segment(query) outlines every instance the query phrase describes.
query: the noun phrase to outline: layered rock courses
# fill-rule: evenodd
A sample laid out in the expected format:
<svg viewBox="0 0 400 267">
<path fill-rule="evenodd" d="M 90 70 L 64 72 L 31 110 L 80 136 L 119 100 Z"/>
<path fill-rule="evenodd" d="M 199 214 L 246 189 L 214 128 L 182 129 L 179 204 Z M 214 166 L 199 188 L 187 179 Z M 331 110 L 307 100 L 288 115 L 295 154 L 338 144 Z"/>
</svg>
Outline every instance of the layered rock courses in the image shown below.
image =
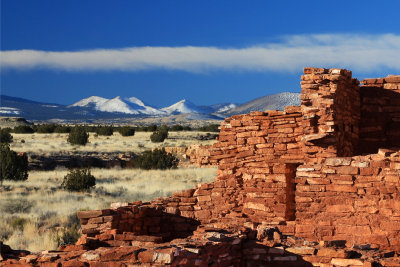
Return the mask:
<svg viewBox="0 0 400 267">
<path fill-rule="evenodd" d="M 0 265 L 15 264 L 57 266 L 283 266 L 400 266 L 400 150 L 400 76 L 364 80 L 360 82 L 346 69 L 305 68 L 301 80 L 301 107 L 290 106 L 283 111 L 253 112 L 228 118 L 222 123 L 218 142 L 208 149 L 197 162 L 205 165 L 218 164 L 217 177 L 213 183 L 200 184 L 195 188 L 174 194 L 170 197 L 157 199 L 149 203 L 113 203 L 110 209 L 79 212 L 83 235 L 75 245 L 61 246 L 58 251 L 36 254 L 9 251 L 2 256 L 12 258 L 0 263 Z"/>
</svg>

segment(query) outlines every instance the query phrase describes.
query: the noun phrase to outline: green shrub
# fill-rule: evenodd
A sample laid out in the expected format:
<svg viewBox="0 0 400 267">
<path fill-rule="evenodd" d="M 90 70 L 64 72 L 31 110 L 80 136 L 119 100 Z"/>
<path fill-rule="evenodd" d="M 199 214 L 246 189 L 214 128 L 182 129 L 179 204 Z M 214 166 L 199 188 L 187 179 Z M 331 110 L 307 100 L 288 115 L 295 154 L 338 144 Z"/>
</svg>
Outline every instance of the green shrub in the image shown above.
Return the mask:
<svg viewBox="0 0 400 267">
<path fill-rule="evenodd" d="M 135 132 L 135 128 L 127 126 L 123 127 L 120 127 L 118 130 L 119 133 L 123 136 L 134 136 Z"/>
<path fill-rule="evenodd" d="M 42 124 L 37 126 L 36 131 L 38 133 L 53 133 L 55 131 L 56 125 L 52 124 Z"/>
<path fill-rule="evenodd" d="M 4 180 L 11 180 L 20 181 L 27 180 L 28 176 L 28 159 L 26 154 L 19 155 L 15 152 L 11 150 L 8 144 L 1 143 L 0 146 L 0 160 L 1 164 L 0 173 L 0 184 Z"/>
<path fill-rule="evenodd" d="M 71 132 L 71 127 L 69 126 L 64 126 L 60 125 L 58 126 L 54 129 L 55 134 L 56 133 L 67 133 Z"/>
<path fill-rule="evenodd" d="M 151 134 L 150 139 L 151 141 L 156 143 L 159 142 L 163 142 L 168 136 L 168 131 L 164 129 L 160 130 L 158 130 L 154 132 Z"/>
<path fill-rule="evenodd" d="M 75 145 L 86 145 L 88 142 L 89 135 L 83 127 L 73 127 L 70 132 L 67 140 L 70 144 Z"/>
<path fill-rule="evenodd" d="M 3 129 L 0 128 L 0 143 L 11 143 L 13 140 L 13 138 L 11 134 L 10 133 L 10 129 L 5 128 Z"/>
<path fill-rule="evenodd" d="M 13 131 L 14 133 L 18 133 L 27 134 L 34 133 L 34 131 L 32 127 L 25 125 L 22 125 L 14 127 Z"/>
<path fill-rule="evenodd" d="M 133 167 L 143 169 L 149 170 L 150 169 L 167 169 L 176 168 L 179 162 L 179 161 L 175 156 L 170 153 L 168 153 L 163 149 L 157 149 L 150 151 L 146 151 L 134 158 L 133 163 Z"/>
<path fill-rule="evenodd" d="M 87 191 L 96 185 L 95 178 L 93 175 L 91 175 L 90 169 L 76 169 L 74 170 L 70 170 L 70 172 L 65 176 L 61 186 L 66 190 L 71 191 Z"/>
<path fill-rule="evenodd" d="M 113 127 L 111 126 L 99 126 L 96 130 L 96 132 L 98 135 L 109 136 L 113 135 Z"/>
</svg>

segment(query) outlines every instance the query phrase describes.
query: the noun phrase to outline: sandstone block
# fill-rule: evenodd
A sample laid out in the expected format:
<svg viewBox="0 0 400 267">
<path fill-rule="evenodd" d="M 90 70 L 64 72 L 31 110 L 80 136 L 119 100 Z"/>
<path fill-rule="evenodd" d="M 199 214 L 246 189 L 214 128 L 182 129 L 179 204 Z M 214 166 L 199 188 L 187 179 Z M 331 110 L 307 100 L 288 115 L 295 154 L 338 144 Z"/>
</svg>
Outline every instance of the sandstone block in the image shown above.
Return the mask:
<svg viewBox="0 0 400 267">
<path fill-rule="evenodd" d="M 363 260 L 357 259 L 347 259 L 337 258 L 333 258 L 330 263 L 336 266 L 363 266 L 364 264 Z"/>
<path fill-rule="evenodd" d="M 337 173 L 340 174 L 348 174 L 355 175 L 359 173 L 359 169 L 358 167 L 348 166 L 341 166 L 343 167 L 338 167 Z"/>
<path fill-rule="evenodd" d="M 323 257 L 334 258 L 340 258 L 347 259 L 351 254 L 350 252 L 343 249 L 324 248 L 318 249 L 317 256 Z"/>
<path fill-rule="evenodd" d="M 349 166 L 351 163 L 351 158 L 328 158 L 325 160 L 325 164 L 328 166 Z"/>
<path fill-rule="evenodd" d="M 101 216 L 105 216 L 110 215 L 112 214 L 111 210 L 107 209 L 103 210 L 97 210 L 81 211 L 77 213 L 78 218 L 81 219 L 85 219 L 97 217 Z"/>
<path fill-rule="evenodd" d="M 286 250 L 287 252 L 302 255 L 314 255 L 316 249 L 311 247 L 293 247 L 291 248 L 287 248 Z"/>
</svg>

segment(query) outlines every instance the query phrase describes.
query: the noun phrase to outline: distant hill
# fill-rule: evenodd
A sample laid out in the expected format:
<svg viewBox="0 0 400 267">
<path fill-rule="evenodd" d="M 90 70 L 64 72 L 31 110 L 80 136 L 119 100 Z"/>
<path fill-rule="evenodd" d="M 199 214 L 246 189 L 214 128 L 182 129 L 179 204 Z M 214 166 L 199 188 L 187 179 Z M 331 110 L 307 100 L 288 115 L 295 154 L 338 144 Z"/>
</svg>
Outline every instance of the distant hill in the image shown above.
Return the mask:
<svg viewBox="0 0 400 267">
<path fill-rule="evenodd" d="M 294 105 L 300 105 L 299 93 L 288 93 L 286 92 L 277 94 L 261 97 L 238 106 L 232 103 L 223 103 L 206 106 L 198 106 L 185 99 L 178 102 L 168 107 L 159 109 L 144 103 L 139 99 L 134 97 L 117 97 L 110 99 L 97 96 L 93 96 L 81 100 L 71 105 L 64 105 L 49 103 L 43 103 L 15 97 L 0 95 L 0 116 L 17 117 L 23 117 L 28 120 L 35 121 L 64 122 L 93 122 L 100 120 L 112 121 L 121 118 L 165 118 L 170 121 L 179 120 L 195 120 L 222 119 L 237 114 L 241 114 L 248 113 L 252 111 L 262 111 L 270 109 L 275 110 L 283 110 L 285 106 Z"/>
<path fill-rule="evenodd" d="M 283 92 L 278 94 L 270 95 L 258 98 L 237 106 L 223 113 L 226 116 L 230 116 L 238 114 L 244 114 L 249 113 L 252 111 L 278 110 L 283 110 L 287 106 L 300 106 L 300 93 Z"/>
<path fill-rule="evenodd" d="M 93 110 L 92 108 L 78 107 L 70 107 L 63 105 L 51 103 L 43 103 L 20 98 L 3 95 L 0 95 L 0 116 L 23 117 L 28 120 L 46 121 L 48 120 L 57 119 L 70 121 L 75 120 L 82 120 L 89 121 L 98 118 L 107 118 L 116 117 L 111 113 L 104 112 Z"/>
<path fill-rule="evenodd" d="M 17 117 L 6 117 L 0 116 L 0 128 L 13 128 L 17 126 L 25 125 L 29 125 L 31 124 L 24 119 L 25 118 Z"/>
</svg>

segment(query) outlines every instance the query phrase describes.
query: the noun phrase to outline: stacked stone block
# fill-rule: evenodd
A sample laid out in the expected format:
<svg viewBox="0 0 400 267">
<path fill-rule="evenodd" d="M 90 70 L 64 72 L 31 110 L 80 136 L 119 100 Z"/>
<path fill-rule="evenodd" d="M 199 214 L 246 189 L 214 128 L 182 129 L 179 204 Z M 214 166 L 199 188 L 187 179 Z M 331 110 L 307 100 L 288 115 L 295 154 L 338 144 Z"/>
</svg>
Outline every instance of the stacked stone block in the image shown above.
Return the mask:
<svg viewBox="0 0 400 267">
<path fill-rule="evenodd" d="M 400 252 L 400 193 L 399 188 L 400 180 L 400 160 L 399 153 L 394 153 L 388 156 L 380 155 L 333 158 L 328 158 L 321 164 L 311 164 L 298 166 L 296 176 L 296 222 L 295 235 L 312 241 L 342 239 L 353 245 L 364 246 L 369 245 L 374 248 L 393 249 Z"/>
<path fill-rule="evenodd" d="M 360 138 L 359 153 L 376 153 L 380 147 L 381 148 L 400 147 L 400 75 L 391 75 L 384 78 L 372 79 L 365 79 L 360 82 L 363 84 L 360 88 L 361 102 L 361 113 L 362 115 L 360 125 Z"/>
<path fill-rule="evenodd" d="M 175 193 L 170 197 L 157 199 L 149 203 L 114 203 L 110 209 L 80 212 L 83 236 L 75 245 L 61 247 L 59 251 L 39 256 L 18 254 L 19 260 L 8 264 L 25 262 L 28 267 L 42 262 L 59 266 L 167 266 L 304 266 L 400 266 L 400 154 L 399 150 L 377 149 L 380 145 L 389 146 L 397 145 L 399 114 L 399 76 L 390 76 L 384 79 L 364 80 L 360 92 L 357 80 L 353 79 L 350 71 L 339 69 L 306 68 L 302 77 L 302 107 L 288 107 L 283 111 L 254 112 L 225 119 L 221 126 L 218 142 L 196 159 L 199 164 L 219 164 L 215 182 L 198 185 L 192 189 Z M 377 154 L 357 155 L 367 145 L 372 146 Z M 377 111 L 375 116 L 369 116 L 373 109 Z"/>
<path fill-rule="evenodd" d="M 224 198 L 237 199 L 232 205 L 227 207 L 228 217 L 247 217 L 256 222 L 260 222 L 266 220 L 277 223 L 294 218 L 294 202 L 293 198 L 294 186 L 294 167 L 297 162 L 302 162 L 303 158 L 299 144 L 302 132 L 301 125 L 301 115 L 299 107 L 289 107 L 284 111 L 277 111 L 255 112 L 245 115 L 237 115 L 225 120 L 221 127 L 219 142 L 212 147 L 210 154 L 210 160 L 218 160 L 219 169 L 216 183 L 225 183 L 221 190 L 225 188 L 230 191 L 218 193 Z M 218 213 L 224 212 L 218 209 Z"/>
<path fill-rule="evenodd" d="M 145 203 L 138 202 L 134 203 L 121 203 L 113 209 L 87 211 L 77 212 L 82 226 L 82 233 L 90 237 L 98 236 L 113 230 L 118 234 L 126 232 L 136 235 L 157 237 L 161 241 L 168 241 L 177 238 L 185 237 L 191 234 L 197 227 L 200 224 L 189 217 L 183 217 L 176 214 L 176 210 L 169 208 L 164 208 L 156 203 Z M 106 243 L 109 241 L 103 235 L 102 240 Z M 171 201 L 170 206 L 173 202 L 173 198 L 170 198 Z M 123 245 L 127 244 L 124 242 L 119 242 Z M 182 199 L 183 204 L 186 199 Z M 111 243 L 115 243 L 111 238 Z M 106 237 L 110 235 L 105 234 Z M 120 240 L 127 241 L 122 239 Z"/>
<path fill-rule="evenodd" d="M 279 224 L 286 221 L 290 221 L 294 220 L 295 214 L 295 206 L 294 197 L 295 187 L 294 182 L 296 166 L 295 164 L 273 164 L 265 164 L 267 171 L 260 175 L 254 174 L 256 176 L 246 175 L 243 182 L 243 188 L 245 193 L 245 197 L 243 201 L 243 214 L 253 222 L 260 223 L 267 221 L 271 224 Z"/>
<path fill-rule="evenodd" d="M 186 152 L 186 156 L 190 161 L 191 164 L 198 166 L 206 166 L 217 165 L 217 161 L 211 161 L 210 158 L 210 153 L 211 145 L 203 145 L 195 144 L 190 146 L 189 146 Z"/>
<path fill-rule="evenodd" d="M 301 78 L 301 106 L 303 117 L 303 140 L 305 145 L 303 152 L 307 154 L 307 159 L 313 161 L 317 161 L 323 158 L 338 156 L 351 156 L 355 154 L 358 144 L 360 112 L 360 99 L 358 81 L 352 78 L 351 71 L 340 69 L 304 68 L 304 74 Z"/>
</svg>

